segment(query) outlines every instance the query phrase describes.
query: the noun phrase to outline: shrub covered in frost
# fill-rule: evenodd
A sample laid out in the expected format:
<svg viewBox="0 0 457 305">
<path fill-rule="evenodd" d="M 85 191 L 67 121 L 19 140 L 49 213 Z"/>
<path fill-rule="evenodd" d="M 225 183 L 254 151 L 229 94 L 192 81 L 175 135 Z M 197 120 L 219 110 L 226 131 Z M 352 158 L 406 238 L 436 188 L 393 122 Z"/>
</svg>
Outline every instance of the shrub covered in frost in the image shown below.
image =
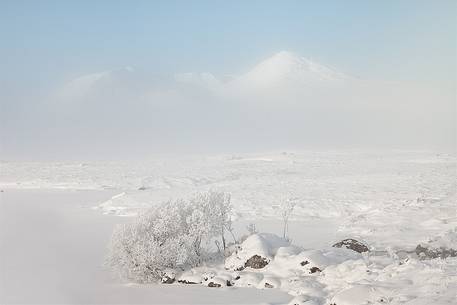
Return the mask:
<svg viewBox="0 0 457 305">
<path fill-rule="evenodd" d="M 230 225 L 230 215 L 231 207 L 229 194 L 212 191 L 200 194 L 189 200 L 169 201 L 138 216 L 132 223 L 116 227 L 109 248 L 107 264 L 119 272 L 122 277 L 139 282 L 150 282 L 160 279 L 166 269 L 193 267 L 203 262 L 208 256 L 208 244 L 212 241 L 220 239 L 225 246 L 224 232 Z"/>
</svg>

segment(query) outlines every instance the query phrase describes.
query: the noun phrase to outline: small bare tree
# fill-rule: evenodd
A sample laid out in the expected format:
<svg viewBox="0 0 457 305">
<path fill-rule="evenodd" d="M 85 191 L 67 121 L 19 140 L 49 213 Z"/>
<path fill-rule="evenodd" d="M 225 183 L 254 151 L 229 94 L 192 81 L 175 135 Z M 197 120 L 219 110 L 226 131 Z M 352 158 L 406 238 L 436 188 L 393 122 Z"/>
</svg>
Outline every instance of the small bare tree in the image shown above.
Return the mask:
<svg viewBox="0 0 457 305">
<path fill-rule="evenodd" d="M 298 198 L 290 198 L 290 197 L 281 202 L 280 205 L 281 216 L 283 221 L 283 237 L 284 239 L 288 239 L 288 224 L 290 216 L 292 213 L 295 207 L 298 202 Z"/>
<path fill-rule="evenodd" d="M 246 227 L 246 228 L 250 235 L 256 234 L 257 232 L 256 225 L 253 223 L 249 223 Z"/>
</svg>

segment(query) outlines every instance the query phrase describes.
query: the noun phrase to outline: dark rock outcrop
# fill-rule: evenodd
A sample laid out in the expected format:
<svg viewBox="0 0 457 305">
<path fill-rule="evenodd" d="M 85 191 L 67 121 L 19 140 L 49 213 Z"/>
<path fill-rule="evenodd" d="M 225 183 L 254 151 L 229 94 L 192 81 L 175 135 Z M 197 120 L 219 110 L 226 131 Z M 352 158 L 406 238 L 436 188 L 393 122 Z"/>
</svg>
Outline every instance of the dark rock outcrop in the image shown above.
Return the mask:
<svg viewBox="0 0 457 305">
<path fill-rule="evenodd" d="M 455 249 L 443 247 L 435 248 L 424 246 L 423 247 L 420 243 L 415 249 L 415 253 L 418 255 L 420 259 L 432 259 L 439 258 L 444 259 L 448 257 L 457 257 L 457 250 Z"/>
<path fill-rule="evenodd" d="M 249 267 L 255 269 L 259 269 L 264 268 L 267 264 L 268 266 L 269 260 L 266 258 L 262 257 L 258 255 L 254 255 L 246 261 L 245 266 L 245 267 Z"/>
<path fill-rule="evenodd" d="M 267 282 L 266 282 L 264 286 L 266 288 L 273 288 L 275 287 L 271 284 Z"/>
<path fill-rule="evenodd" d="M 345 239 L 333 245 L 332 247 L 340 248 L 344 248 L 352 250 L 359 253 L 369 252 L 369 248 L 364 244 L 354 239 L 352 239 L 348 238 L 350 239 Z"/>
<path fill-rule="evenodd" d="M 312 267 L 311 269 L 310 267 L 310 274 L 316 273 L 317 272 L 321 272 L 322 270 L 320 268 L 316 267 Z"/>
<path fill-rule="evenodd" d="M 186 280 L 178 280 L 178 283 L 185 284 L 201 284 L 196 282 Z"/>
<path fill-rule="evenodd" d="M 217 283 L 210 281 L 212 282 L 209 282 L 207 286 L 210 287 L 217 288 L 221 287 L 221 284 Z"/>
</svg>

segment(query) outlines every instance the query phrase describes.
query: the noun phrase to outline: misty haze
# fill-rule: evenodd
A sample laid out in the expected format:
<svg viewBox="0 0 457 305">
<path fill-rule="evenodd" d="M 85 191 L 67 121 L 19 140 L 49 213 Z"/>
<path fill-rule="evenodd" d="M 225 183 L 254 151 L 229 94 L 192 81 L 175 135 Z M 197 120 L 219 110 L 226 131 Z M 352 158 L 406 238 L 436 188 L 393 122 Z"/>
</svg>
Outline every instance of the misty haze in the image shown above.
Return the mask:
<svg viewBox="0 0 457 305">
<path fill-rule="evenodd" d="M 101 2 L 4 1 L 0 3 L 1 62 L 0 81 L 0 304 L 287 304 L 294 305 L 457 304 L 457 9 L 455 1 L 338 2 L 152 1 Z"/>
</svg>

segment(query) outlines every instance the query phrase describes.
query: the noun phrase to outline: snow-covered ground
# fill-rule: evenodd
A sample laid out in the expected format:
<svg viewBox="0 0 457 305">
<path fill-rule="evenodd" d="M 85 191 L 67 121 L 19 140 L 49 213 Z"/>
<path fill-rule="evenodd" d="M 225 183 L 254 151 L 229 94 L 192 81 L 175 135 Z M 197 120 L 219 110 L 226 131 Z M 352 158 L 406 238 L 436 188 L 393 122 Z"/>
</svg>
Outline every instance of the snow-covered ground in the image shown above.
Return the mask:
<svg viewBox="0 0 457 305">
<path fill-rule="evenodd" d="M 245 225 L 255 223 L 258 231 L 281 234 L 279 203 L 291 197 L 299 198 L 289 226 L 291 241 L 305 252 L 291 253 L 287 256 L 271 253 L 271 263 L 265 270 L 252 272 L 251 279 L 258 279 L 259 283 L 247 285 L 250 280 L 243 280 L 234 286 L 257 286 L 265 278 L 270 278 L 280 289 L 293 295 L 306 295 L 314 297 L 314 302 L 333 302 L 337 304 L 362 304 L 366 301 L 396 304 L 452 304 L 456 303 L 457 263 L 455 258 L 422 261 L 416 258 L 405 259 L 408 251 L 413 251 L 418 244 L 430 241 L 456 249 L 457 207 L 457 168 L 455 156 L 428 152 L 328 151 L 323 152 L 286 152 L 262 154 L 173 157 L 159 157 L 143 162 L 96 162 L 24 163 L 2 162 L 0 174 L 1 204 L 1 240 L 2 269 L 7 270 L 0 287 L 7 303 L 23 300 L 32 301 L 34 296 L 44 296 L 53 287 L 55 302 L 128 302 L 153 303 L 148 297 L 158 298 L 157 303 L 262 303 L 287 303 L 290 297 L 275 289 L 258 289 L 225 288 L 218 292 L 213 289 L 183 285 L 159 286 L 124 286 L 112 280 L 101 280 L 107 273 L 99 270 L 96 277 L 86 272 L 100 268 L 105 246 L 115 223 L 129 221 L 128 217 L 168 199 L 189 196 L 199 191 L 214 189 L 231 193 L 234 207 L 236 235 L 246 234 Z M 362 240 L 373 250 L 371 255 L 342 254 L 329 246 L 346 237 Z M 305 276 L 290 265 L 296 255 L 310 255 L 320 262 L 321 272 Z M 25 250 L 28 242 L 37 250 L 32 261 L 21 264 L 30 252 Z M 7 291 L 18 291 L 30 286 L 28 299 Z M 60 263 L 54 266 L 48 254 L 53 252 Z M 95 297 L 94 287 L 102 287 L 106 287 Z M 297 282 L 283 282 L 296 276 Z M 78 282 L 85 282 L 79 292 Z M 43 277 L 51 281 L 39 281 Z"/>
<path fill-rule="evenodd" d="M 144 285 L 122 283 L 107 270 L 103 266 L 106 250 L 114 225 L 128 219 L 103 215 L 88 208 L 104 198 L 111 196 L 114 192 L 108 191 L 29 190 L 16 190 L 8 189 L 0 193 L 0 304 L 196 304 L 283 304 L 292 298 L 284 292 L 277 290 L 264 291 L 246 288 L 228 289 L 210 289 L 200 286 L 196 287 Z"/>
</svg>

